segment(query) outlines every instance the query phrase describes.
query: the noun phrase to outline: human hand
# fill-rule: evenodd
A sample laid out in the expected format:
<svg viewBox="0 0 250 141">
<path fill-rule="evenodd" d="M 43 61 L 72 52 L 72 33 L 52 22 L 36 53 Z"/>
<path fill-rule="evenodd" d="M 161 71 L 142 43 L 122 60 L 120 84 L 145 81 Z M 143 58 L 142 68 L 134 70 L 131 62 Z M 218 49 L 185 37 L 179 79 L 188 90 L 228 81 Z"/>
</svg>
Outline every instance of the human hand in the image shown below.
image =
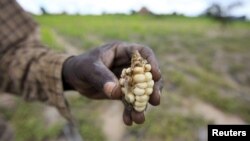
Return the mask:
<svg viewBox="0 0 250 141">
<path fill-rule="evenodd" d="M 123 95 L 118 81 L 120 77 L 122 69 L 129 67 L 131 62 L 131 56 L 133 51 L 138 50 L 144 59 L 145 58 L 150 63 L 152 67 L 151 71 L 155 82 L 153 93 L 154 94 L 150 95 L 149 103 L 156 106 L 160 104 L 160 95 L 162 87 L 162 81 L 160 72 L 158 64 L 153 52 L 150 48 L 137 44 L 133 44 L 118 42 L 114 42 L 102 46 L 98 48 L 95 48 L 86 53 L 76 56 L 70 58 L 66 60 L 63 66 L 63 70 L 62 74 L 63 76 L 64 90 L 76 90 L 82 94 L 90 98 L 97 99 L 121 99 Z M 143 112 L 137 112 L 126 105 L 123 116 L 124 123 L 131 126 L 133 121 L 139 124 L 144 122 L 145 118 Z"/>
</svg>

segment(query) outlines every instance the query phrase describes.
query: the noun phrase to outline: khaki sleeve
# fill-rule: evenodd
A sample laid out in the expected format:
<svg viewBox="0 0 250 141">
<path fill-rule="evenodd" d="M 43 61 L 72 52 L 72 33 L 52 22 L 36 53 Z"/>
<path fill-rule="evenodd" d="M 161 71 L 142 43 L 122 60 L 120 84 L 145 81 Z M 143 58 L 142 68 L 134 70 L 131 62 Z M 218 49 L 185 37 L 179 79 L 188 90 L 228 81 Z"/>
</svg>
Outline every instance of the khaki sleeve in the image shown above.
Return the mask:
<svg viewBox="0 0 250 141">
<path fill-rule="evenodd" d="M 35 39 L 36 34 L 34 34 L 37 29 L 37 24 L 32 20 L 31 16 L 24 11 L 14 0 L 0 0 L 0 61 L 0 92 L 4 92 L 19 96 L 23 98 L 28 101 L 38 100 L 52 105 L 58 108 L 59 112 L 66 118 L 70 121 L 71 117 L 67 103 L 63 93 L 62 74 L 61 73 L 63 64 L 66 59 L 70 57 L 70 55 L 62 54 L 53 52 L 43 45 L 40 42 L 36 37 Z"/>
</svg>

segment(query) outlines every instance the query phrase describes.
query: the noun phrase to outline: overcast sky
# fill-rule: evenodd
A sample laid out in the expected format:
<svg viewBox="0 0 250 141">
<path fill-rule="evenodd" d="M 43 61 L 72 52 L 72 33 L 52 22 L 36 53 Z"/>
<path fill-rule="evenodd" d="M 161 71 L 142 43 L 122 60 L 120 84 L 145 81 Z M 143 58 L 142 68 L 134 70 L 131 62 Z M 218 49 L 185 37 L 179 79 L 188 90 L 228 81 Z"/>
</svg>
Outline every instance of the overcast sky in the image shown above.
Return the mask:
<svg viewBox="0 0 250 141">
<path fill-rule="evenodd" d="M 241 1 L 243 5 L 232 10 L 231 13 L 236 16 L 246 15 L 250 20 L 250 0 L 17 0 L 21 5 L 25 9 L 35 14 L 41 14 L 40 7 L 45 7 L 48 12 L 53 13 L 60 13 L 64 11 L 70 14 L 80 13 L 83 14 L 100 14 L 104 12 L 109 13 L 128 13 L 132 10 L 139 10 L 143 6 L 145 6 L 155 13 L 159 14 L 163 14 L 177 12 L 189 16 L 196 16 L 200 14 L 210 5 L 215 2 L 219 3 L 225 7 L 234 2 Z"/>
</svg>

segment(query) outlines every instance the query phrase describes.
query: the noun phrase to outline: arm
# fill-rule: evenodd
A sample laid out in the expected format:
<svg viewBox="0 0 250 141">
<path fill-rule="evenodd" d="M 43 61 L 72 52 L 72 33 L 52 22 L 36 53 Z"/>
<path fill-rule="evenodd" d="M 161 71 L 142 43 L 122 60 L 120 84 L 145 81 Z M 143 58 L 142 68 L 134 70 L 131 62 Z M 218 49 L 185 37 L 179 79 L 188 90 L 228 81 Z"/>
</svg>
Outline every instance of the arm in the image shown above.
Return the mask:
<svg viewBox="0 0 250 141">
<path fill-rule="evenodd" d="M 0 92 L 4 92 L 20 96 L 29 101 L 32 100 L 37 100 L 51 104 L 57 107 L 62 115 L 68 119 L 70 119 L 70 116 L 66 101 L 63 95 L 63 88 L 61 74 L 63 63 L 69 56 L 68 55 L 55 53 L 42 45 L 37 37 L 36 30 L 37 32 L 37 25 L 27 13 L 13 0 L 0 0 L 0 61 Z"/>
</svg>

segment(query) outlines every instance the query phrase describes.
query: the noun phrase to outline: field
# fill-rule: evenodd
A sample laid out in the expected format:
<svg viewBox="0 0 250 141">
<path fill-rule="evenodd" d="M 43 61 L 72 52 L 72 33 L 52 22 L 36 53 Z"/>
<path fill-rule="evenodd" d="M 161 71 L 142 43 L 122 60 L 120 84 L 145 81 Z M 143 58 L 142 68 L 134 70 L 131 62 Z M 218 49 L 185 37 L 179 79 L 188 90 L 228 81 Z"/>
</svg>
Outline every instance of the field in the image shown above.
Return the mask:
<svg viewBox="0 0 250 141">
<path fill-rule="evenodd" d="M 41 39 L 47 46 L 58 52 L 76 52 L 79 54 L 93 48 L 112 41 L 120 41 L 141 43 L 152 48 L 160 64 L 161 71 L 164 79 L 164 87 L 161 98 L 161 105 L 157 107 L 150 107 L 146 114 L 146 122 L 141 125 L 134 125 L 131 127 L 124 127 L 120 121 L 118 125 L 110 126 L 110 130 L 121 130 L 118 137 L 112 134 L 108 134 L 103 126 L 106 124 L 101 121 L 106 121 L 103 116 L 104 112 L 111 112 L 113 103 L 109 101 L 92 101 L 80 96 L 69 97 L 70 104 L 74 115 L 79 122 L 80 133 L 86 141 L 97 141 L 117 139 L 125 141 L 206 141 L 206 125 L 212 123 L 242 124 L 250 122 L 250 45 L 250 22 L 232 22 L 225 26 L 219 23 L 205 17 L 195 18 L 190 18 L 174 16 L 165 16 L 161 17 L 147 16 L 128 16 L 120 15 L 86 16 L 47 15 L 34 17 L 41 26 Z M 17 98 L 18 104 L 14 113 L 4 111 L 15 129 L 17 141 L 29 140 L 44 141 L 50 141 L 60 138 L 61 130 L 64 122 L 62 119 L 49 127 L 45 126 L 37 116 L 41 114 L 37 109 L 47 109 L 41 103 L 24 103 Z M 27 117 L 19 120 L 18 116 Z"/>
</svg>

